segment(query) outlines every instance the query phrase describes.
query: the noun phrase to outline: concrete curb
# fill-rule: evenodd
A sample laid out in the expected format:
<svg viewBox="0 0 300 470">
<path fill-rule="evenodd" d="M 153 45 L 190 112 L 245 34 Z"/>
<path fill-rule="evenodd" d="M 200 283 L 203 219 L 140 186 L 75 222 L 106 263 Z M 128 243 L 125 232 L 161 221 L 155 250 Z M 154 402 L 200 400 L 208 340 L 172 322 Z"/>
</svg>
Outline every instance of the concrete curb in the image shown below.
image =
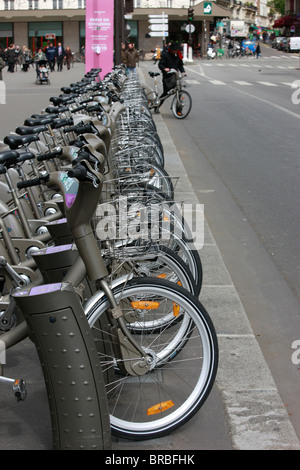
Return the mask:
<svg viewBox="0 0 300 470">
<path fill-rule="evenodd" d="M 203 287 L 200 296 L 200 300 L 208 311 L 214 323 L 218 336 L 220 355 L 219 367 L 216 382 L 223 399 L 231 432 L 233 448 L 239 450 L 300 450 L 300 444 L 289 417 L 251 327 L 244 309 L 209 227 L 205 221 L 205 232 L 204 245 L 200 252 L 204 275 Z M 175 190 L 175 200 L 197 204 L 201 203 L 192 188 L 188 177 L 164 120 L 160 114 L 153 115 L 165 153 L 165 167 L 171 177 L 179 177 Z M 146 67 L 141 64 L 138 70 L 141 82 L 147 83 L 146 74 Z"/>
</svg>

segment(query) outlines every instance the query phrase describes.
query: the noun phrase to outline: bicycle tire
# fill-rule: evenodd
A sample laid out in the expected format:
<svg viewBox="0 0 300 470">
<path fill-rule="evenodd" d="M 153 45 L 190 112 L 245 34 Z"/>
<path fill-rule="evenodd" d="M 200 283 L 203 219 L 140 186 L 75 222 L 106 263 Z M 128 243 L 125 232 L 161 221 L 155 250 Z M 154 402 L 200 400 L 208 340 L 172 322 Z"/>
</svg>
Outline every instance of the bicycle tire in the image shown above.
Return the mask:
<svg viewBox="0 0 300 470">
<path fill-rule="evenodd" d="M 179 119 L 183 119 L 187 117 L 190 112 L 192 108 L 192 100 L 191 96 L 187 91 L 183 90 L 182 90 L 178 92 L 179 102 L 181 103 L 178 103 L 177 97 L 177 93 L 174 97 L 171 104 L 171 109 L 173 114 L 175 118 Z"/>
<path fill-rule="evenodd" d="M 135 276 L 144 277 L 155 277 L 173 282 L 182 287 L 196 296 L 199 296 L 200 290 L 196 284 L 193 276 L 187 264 L 172 250 L 162 245 L 153 244 L 143 253 L 139 246 L 136 247 L 137 255 L 134 254 L 134 245 L 128 247 L 130 251 L 130 255 L 126 254 L 126 248 L 121 247 L 119 256 L 116 256 L 116 262 L 120 265 L 115 267 L 114 259 L 110 256 L 111 270 L 114 278 L 133 272 Z M 122 263 L 123 258 L 125 262 Z"/>
<path fill-rule="evenodd" d="M 106 385 L 111 427 L 112 433 L 119 437 L 136 440 L 157 438 L 169 434 L 190 420 L 201 407 L 207 398 L 213 386 L 218 366 L 218 347 L 215 329 L 207 312 L 200 302 L 190 293 L 172 283 L 152 278 L 134 278 L 124 286 L 119 286 L 112 291 L 125 312 L 125 305 L 131 308 L 135 299 L 155 299 L 160 301 L 163 309 L 172 309 L 175 305 L 181 308 L 182 321 L 178 322 L 174 318 L 174 323 L 158 332 L 156 323 L 154 333 L 148 329 L 143 333 L 143 319 L 139 320 L 135 319 L 135 323 L 139 322 L 141 328 L 138 334 L 134 335 L 136 340 L 153 359 L 154 364 L 147 374 L 140 376 L 130 376 L 121 372 L 117 366 L 120 362 L 113 352 L 107 350 L 108 343 L 111 343 L 111 332 L 101 328 L 102 318 L 106 329 L 107 325 L 105 312 L 108 307 L 107 299 L 103 297 L 93 306 L 88 307 L 85 311 L 91 328 L 96 324 L 95 335 L 101 338 L 98 344 L 99 357 L 106 379 L 111 375 Z M 159 322 L 159 309 L 150 310 L 150 315 L 157 316 L 155 323 Z"/>
</svg>

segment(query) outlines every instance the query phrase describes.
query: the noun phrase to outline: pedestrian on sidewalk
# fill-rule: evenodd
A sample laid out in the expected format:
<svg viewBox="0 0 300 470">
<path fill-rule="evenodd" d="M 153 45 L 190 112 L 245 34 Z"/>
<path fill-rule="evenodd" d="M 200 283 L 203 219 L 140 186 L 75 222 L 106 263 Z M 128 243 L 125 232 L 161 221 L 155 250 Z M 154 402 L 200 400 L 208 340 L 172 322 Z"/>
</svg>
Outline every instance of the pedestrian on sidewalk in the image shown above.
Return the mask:
<svg viewBox="0 0 300 470">
<path fill-rule="evenodd" d="M 135 47 L 134 43 L 129 43 L 127 49 L 125 53 L 125 62 L 127 69 L 128 74 L 131 73 L 136 73 L 136 64 L 138 63 L 139 59 L 139 54 Z"/>
<path fill-rule="evenodd" d="M 65 55 L 65 51 L 61 43 L 58 43 L 56 59 L 57 59 L 57 71 L 62 71 L 63 67 L 63 63 Z"/>
<path fill-rule="evenodd" d="M 22 48 L 20 55 L 21 59 L 22 69 L 22 71 L 27 72 L 31 63 L 32 59 L 31 53 L 29 49 L 24 45 Z"/>
<path fill-rule="evenodd" d="M 0 55 L 0 81 L 4 80 L 3 79 L 2 70 L 6 65 L 6 64 L 2 57 Z"/>
<path fill-rule="evenodd" d="M 65 59 L 66 61 L 67 69 L 70 70 L 71 63 L 73 59 L 73 55 L 71 50 L 69 46 L 67 46 L 65 52 Z"/>
<path fill-rule="evenodd" d="M 17 71 L 17 66 L 20 65 L 21 67 L 21 58 L 20 56 L 21 50 L 19 46 L 16 46 L 15 51 L 15 71 Z"/>
<path fill-rule="evenodd" d="M 50 68 L 51 71 L 53 72 L 55 68 L 56 55 L 56 49 L 51 42 L 50 44 L 46 49 L 45 51 L 46 55 Z"/>
<path fill-rule="evenodd" d="M 256 55 L 256 59 L 257 58 L 261 56 L 261 50 L 259 42 L 256 47 L 256 52 L 255 50 Z"/>
<path fill-rule="evenodd" d="M 155 50 L 154 53 L 154 58 L 153 56 L 154 61 L 154 65 L 156 65 L 156 63 L 160 61 L 161 57 L 161 49 L 159 45 L 157 45 Z"/>
<path fill-rule="evenodd" d="M 16 58 L 15 51 L 15 45 L 13 44 L 11 44 L 7 50 L 6 53 L 6 60 L 8 67 L 8 72 L 13 73 L 14 73 L 15 65 L 15 56 Z"/>
</svg>

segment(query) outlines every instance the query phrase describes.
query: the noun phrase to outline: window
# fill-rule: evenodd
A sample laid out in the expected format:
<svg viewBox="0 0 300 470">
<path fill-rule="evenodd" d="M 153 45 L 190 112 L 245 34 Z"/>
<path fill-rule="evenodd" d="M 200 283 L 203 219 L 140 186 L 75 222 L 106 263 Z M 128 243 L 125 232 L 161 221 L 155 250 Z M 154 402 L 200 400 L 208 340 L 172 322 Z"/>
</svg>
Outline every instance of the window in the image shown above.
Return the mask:
<svg viewBox="0 0 300 470">
<path fill-rule="evenodd" d="M 53 0 L 53 9 L 63 9 L 63 0 Z"/>
<path fill-rule="evenodd" d="M 4 10 L 14 10 L 14 0 L 4 0 Z"/>
</svg>

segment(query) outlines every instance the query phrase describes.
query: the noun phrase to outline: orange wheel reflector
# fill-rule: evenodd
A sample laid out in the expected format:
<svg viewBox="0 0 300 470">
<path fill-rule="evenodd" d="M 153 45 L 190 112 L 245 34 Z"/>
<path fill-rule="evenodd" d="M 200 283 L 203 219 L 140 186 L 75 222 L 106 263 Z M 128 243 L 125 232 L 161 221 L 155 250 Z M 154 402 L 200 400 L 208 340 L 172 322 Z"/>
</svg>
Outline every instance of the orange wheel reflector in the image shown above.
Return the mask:
<svg viewBox="0 0 300 470">
<path fill-rule="evenodd" d="M 159 308 L 160 304 L 159 302 L 149 301 L 133 301 L 132 303 L 131 301 L 131 306 L 136 309 L 149 310 L 155 309 Z"/>
<path fill-rule="evenodd" d="M 173 313 L 174 317 L 177 317 L 179 315 L 180 311 L 180 306 L 177 304 L 173 302 Z"/>
<path fill-rule="evenodd" d="M 164 279 L 168 276 L 167 275 L 162 273 L 163 274 L 160 274 L 156 277 Z"/>
<path fill-rule="evenodd" d="M 169 400 L 169 401 L 162 402 L 158 404 L 153 406 L 147 410 L 147 415 L 152 415 L 160 413 L 174 406 L 174 405 L 173 401 Z"/>
</svg>

